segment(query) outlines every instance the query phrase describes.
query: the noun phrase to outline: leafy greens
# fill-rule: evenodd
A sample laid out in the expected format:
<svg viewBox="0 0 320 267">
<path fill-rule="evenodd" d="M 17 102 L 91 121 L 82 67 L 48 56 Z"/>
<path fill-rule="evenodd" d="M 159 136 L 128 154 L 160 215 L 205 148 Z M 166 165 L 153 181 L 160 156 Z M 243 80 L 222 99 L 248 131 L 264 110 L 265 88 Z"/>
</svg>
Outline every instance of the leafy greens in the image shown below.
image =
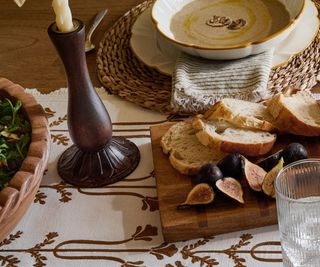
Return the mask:
<svg viewBox="0 0 320 267">
<path fill-rule="evenodd" d="M 27 119 L 23 115 L 20 111 L 22 104 L 19 100 L 14 103 L 9 100 L 6 98 L 0 101 L 0 190 L 5 187 L 16 172 L 21 166 L 22 162 L 26 156 L 30 142 L 31 125 Z"/>
</svg>

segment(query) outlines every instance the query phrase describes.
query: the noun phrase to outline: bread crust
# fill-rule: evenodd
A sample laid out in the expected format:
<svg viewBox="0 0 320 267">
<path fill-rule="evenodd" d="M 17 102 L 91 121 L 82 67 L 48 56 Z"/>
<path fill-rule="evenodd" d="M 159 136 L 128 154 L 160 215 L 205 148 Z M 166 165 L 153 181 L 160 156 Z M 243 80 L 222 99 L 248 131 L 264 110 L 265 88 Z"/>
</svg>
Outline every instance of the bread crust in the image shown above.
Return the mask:
<svg viewBox="0 0 320 267">
<path fill-rule="evenodd" d="M 267 106 L 270 113 L 274 118 L 276 122 L 279 131 L 285 133 L 290 133 L 295 135 L 308 136 L 320 136 L 320 125 L 319 127 L 307 124 L 299 119 L 291 110 L 284 105 L 283 100 L 284 96 L 281 94 L 277 95 L 268 102 Z"/>
<path fill-rule="evenodd" d="M 223 120 L 227 121 L 232 124 L 239 127 L 252 129 L 256 129 L 264 131 L 268 131 L 272 132 L 276 131 L 276 127 L 271 123 L 265 120 L 256 118 L 252 116 L 246 116 L 238 114 L 239 115 L 234 115 L 233 111 L 227 106 L 224 103 L 222 99 L 221 101 L 219 101 L 206 112 L 205 111 L 204 118 L 207 120 Z"/>
<path fill-rule="evenodd" d="M 160 145 L 162 149 L 164 154 L 169 154 L 169 153 L 171 149 L 171 148 L 167 146 L 163 139 L 161 139 L 160 144 Z"/>
<path fill-rule="evenodd" d="M 226 141 L 220 140 L 208 134 L 204 131 L 201 131 L 196 134 L 200 142 L 210 148 L 215 149 L 219 149 L 224 152 L 229 153 L 235 153 L 235 152 L 248 156 L 258 156 L 266 154 L 271 150 L 276 140 L 276 136 L 272 141 L 264 143 L 247 144 L 236 142 Z"/>
<path fill-rule="evenodd" d="M 204 123 L 201 117 L 197 117 L 192 121 L 192 126 L 199 131 L 196 134 L 199 141 L 204 145 L 212 149 L 217 149 L 227 153 L 232 153 L 236 152 L 248 156 L 258 156 L 263 155 L 269 152 L 272 148 L 276 140 L 276 134 L 271 141 L 262 143 L 242 143 L 235 141 L 225 141 L 218 138 L 208 133 L 204 130 L 205 126 L 205 121 Z"/>
</svg>

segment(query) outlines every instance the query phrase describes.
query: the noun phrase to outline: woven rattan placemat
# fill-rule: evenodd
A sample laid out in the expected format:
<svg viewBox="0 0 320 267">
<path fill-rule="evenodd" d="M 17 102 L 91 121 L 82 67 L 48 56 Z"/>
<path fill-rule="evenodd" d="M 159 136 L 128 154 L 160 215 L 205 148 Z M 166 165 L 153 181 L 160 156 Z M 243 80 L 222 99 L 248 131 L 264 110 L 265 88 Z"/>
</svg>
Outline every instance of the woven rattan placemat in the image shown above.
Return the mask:
<svg viewBox="0 0 320 267">
<path fill-rule="evenodd" d="M 130 47 L 131 28 L 138 16 L 153 3 L 149 0 L 133 8 L 121 17 L 105 34 L 100 43 L 97 55 L 98 76 L 104 87 L 110 92 L 146 108 L 166 113 L 173 113 L 170 106 L 171 90 L 171 77 L 165 75 L 152 68 L 147 66 L 143 63 L 135 56 Z M 287 64 L 272 71 L 269 80 L 268 89 L 274 94 L 285 90 L 289 87 L 294 87 L 303 90 L 309 90 L 316 85 L 317 76 L 320 70 L 320 30 L 317 36 L 311 45 L 304 51 L 300 54 L 293 57 Z"/>
</svg>

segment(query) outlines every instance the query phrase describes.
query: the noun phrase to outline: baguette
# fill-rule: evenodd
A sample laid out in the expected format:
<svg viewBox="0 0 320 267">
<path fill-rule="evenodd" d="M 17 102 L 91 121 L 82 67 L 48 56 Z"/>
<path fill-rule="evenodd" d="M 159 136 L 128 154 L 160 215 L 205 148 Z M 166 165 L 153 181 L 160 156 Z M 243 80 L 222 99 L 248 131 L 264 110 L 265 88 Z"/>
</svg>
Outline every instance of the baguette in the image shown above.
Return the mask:
<svg viewBox="0 0 320 267">
<path fill-rule="evenodd" d="M 218 150 L 211 149 L 201 144 L 198 140 L 195 134 L 195 131 L 192 127 L 190 122 L 179 122 L 171 127 L 162 138 L 160 144 L 165 154 L 169 154 L 169 160 L 172 166 L 181 173 L 187 175 L 193 175 L 197 173 L 202 166 L 208 163 L 212 162 L 216 162 L 223 158 L 226 155 Z"/>
<path fill-rule="evenodd" d="M 275 96 L 267 102 L 267 108 L 270 113 L 273 117 L 277 126 L 278 130 L 281 132 L 304 136 L 320 136 L 320 108 L 317 102 L 310 93 L 306 92 L 298 92 L 297 94 L 290 96 L 284 96 L 283 94 L 279 94 Z"/>
<path fill-rule="evenodd" d="M 208 147 L 216 150 L 220 150 L 224 152 L 231 153 L 235 152 L 240 153 L 246 156 L 258 156 L 263 155 L 269 152 L 272 148 L 276 140 L 276 136 L 277 135 L 262 131 L 257 131 L 235 127 L 228 122 L 224 121 L 206 121 L 200 114 L 193 120 L 192 124 L 193 128 L 197 131 L 196 135 L 199 141 L 204 145 Z"/>
<path fill-rule="evenodd" d="M 247 101 L 235 99 L 227 98 L 218 102 L 204 114 L 204 119 L 210 121 L 223 120 L 228 122 L 232 124 L 237 127 L 243 128 L 260 130 L 265 131 L 275 131 L 275 128 L 273 124 L 273 117 L 269 113 L 266 106 L 261 103 L 255 103 Z"/>
</svg>

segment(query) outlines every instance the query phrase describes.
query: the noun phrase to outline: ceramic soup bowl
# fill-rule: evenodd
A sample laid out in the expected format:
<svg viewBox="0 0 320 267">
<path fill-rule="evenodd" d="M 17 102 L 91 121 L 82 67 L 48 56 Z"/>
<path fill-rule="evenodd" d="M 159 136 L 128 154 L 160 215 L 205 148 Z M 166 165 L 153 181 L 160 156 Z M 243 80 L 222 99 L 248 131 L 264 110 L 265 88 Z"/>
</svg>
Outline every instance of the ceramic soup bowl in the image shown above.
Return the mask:
<svg viewBox="0 0 320 267">
<path fill-rule="evenodd" d="M 179 49 L 189 54 L 209 59 L 224 60 L 236 59 L 263 52 L 273 48 L 287 37 L 296 26 L 305 7 L 305 0 L 192 0 L 156 0 L 152 8 L 152 19 L 159 34 L 165 38 Z"/>
</svg>

